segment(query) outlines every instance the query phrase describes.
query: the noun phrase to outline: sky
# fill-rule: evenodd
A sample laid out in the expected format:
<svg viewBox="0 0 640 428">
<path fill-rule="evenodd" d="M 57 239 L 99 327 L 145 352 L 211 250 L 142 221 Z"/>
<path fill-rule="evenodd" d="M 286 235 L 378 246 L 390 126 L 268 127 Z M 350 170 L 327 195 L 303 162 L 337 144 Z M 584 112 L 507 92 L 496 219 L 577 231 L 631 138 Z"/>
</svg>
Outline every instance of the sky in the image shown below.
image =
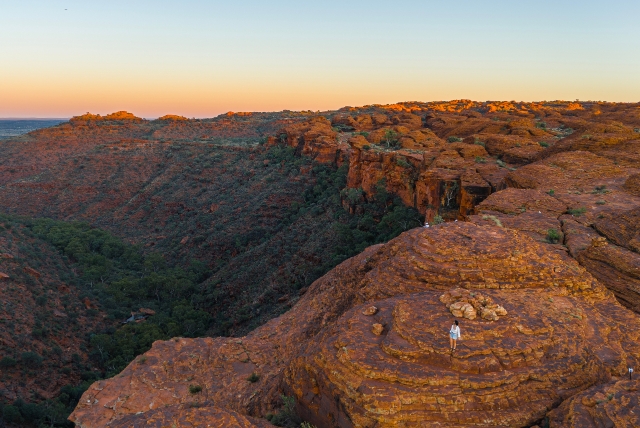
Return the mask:
<svg viewBox="0 0 640 428">
<path fill-rule="evenodd" d="M 0 117 L 68 117 L 88 112 L 105 114 L 122 109 L 149 119 L 170 113 L 193 117 L 212 117 L 228 111 L 327 110 L 343 107 L 411 101 L 431 101 L 455 99 L 532 101 L 570 99 L 640 102 L 640 1 L 571 1 L 413 0 L 235 1 L 95 0 L 0 0 Z"/>
</svg>

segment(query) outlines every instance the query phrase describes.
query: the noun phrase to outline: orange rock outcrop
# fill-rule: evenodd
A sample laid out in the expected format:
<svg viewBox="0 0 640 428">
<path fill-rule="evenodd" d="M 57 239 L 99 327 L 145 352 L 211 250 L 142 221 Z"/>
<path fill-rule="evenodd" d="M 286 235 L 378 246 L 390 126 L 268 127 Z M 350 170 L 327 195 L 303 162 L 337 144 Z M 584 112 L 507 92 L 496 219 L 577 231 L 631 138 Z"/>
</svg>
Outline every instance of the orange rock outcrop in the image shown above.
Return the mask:
<svg viewBox="0 0 640 428">
<path fill-rule="evenodd" d="M 168 143 L 177 138 L 194 144 L 222 139 L 266 136 L 266 147 L 281 145 L 316 161 L 349 167 L 347 188 L 360 189 L 363 201 L 375 198 L 380 185 L 420 211 L 431 227 L 412 230 L 385 244 L 371 247 L 316 281 L 288 312 L 241 338 L 176 339 L 158 343 L 115 378 L 98 382 L 86 392 L 72 418 L 80 427 L 149 425 L 153 426 L 199 424 L 206 419 L 227 426 L 270 426 L 261 418 L 282 408 L 281 393 L 294 398 L 299 415 L 319 427 L 482 426 L 596 426 L 636 426 L 637 380 L 624 380 L 628 367 L 637 367 L 640 357 L 640 122 L 640 105 L 559 101 L 534 103 L 454 101 L 431 103 L 416 102 L 346 108 L 325 113 L 231 114 L 211 120 L 187 120 L 167 117 L 151 122 L 120 113 L 103 117 L 87 114 L 49 131 L 61 151 L 89 150 L 101 143 L 117 141 L 123 149 Z M 21 189 L 40 186 L 43 205 L 56 183 L 31 183 L 26 179 L 56 161 L 41 145 L 31 166 L 12 160 L 0 166 L 0 193 L 6 199 L 30 206 Z M 448 328 L 457 317 L 463 333 L 455 353 L 449 352 Z M 152 175 L 146 164 L 129 173 L 145 184 Z M 123 187 L 122 200 L 135 197 Z M 20 153 L 17 144 L 6 153 Z"/>
<path fill-rule="evenodd" d="M 637 411 L 640 405 L 640 380 L 629 380 L 623 378 L 592 387 L 576 395 L 562 403 L 558 408 L 549 413 L 549 428 L 590 428 L 607 427 L 630 428 L 640 426 L 640 416 Z"/>
<path fill-rule="evenodd" d="M 163 421 L 189 419 L 189 402 L 259 418 L 278 408 L 281 391 L 296 398 L 298 414 L 318 427 L 400 426 L 421 421 L 450 426 L 527 426 L 544 418 L 548 411 L 581 391 L 625 373 L 628 366 L 637 364 L 640 356 L 640 319 L 617 302 L 611 293 L 574 260 L 549 249 L 517 230 L 459 222 L 409 231 L 389 243 L 369 248 L 314 283 L 292 310 L 242 338 L 182 339 L 155 343 L 152 349 L 115 378 L 92 385 L 71 418 L 81 427 L 116 425 L 140 412 L 163 413 Z M 500 317 L 461 318 L 462 338 L 455 354 L 449 351 L 447 331 L 454 318 L 446 304 L 458 298 L 495 311 Z M 201 392 L 190 394 L 189 385 L 200 385 Z M 247 381 L 252 372 L 260 376 L 256 383 Z"/>
</svg>

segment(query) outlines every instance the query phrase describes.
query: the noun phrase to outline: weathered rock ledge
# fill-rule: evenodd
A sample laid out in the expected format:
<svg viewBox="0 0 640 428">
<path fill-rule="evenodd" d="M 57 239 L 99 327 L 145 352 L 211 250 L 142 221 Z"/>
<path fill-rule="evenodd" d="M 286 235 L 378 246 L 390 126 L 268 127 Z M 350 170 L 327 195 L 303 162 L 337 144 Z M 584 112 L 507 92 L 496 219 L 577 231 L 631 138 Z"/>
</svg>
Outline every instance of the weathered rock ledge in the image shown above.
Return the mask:
<svg viewBox="0 0 640 428">
<path fill-rule="evenodd" d="M 242 338 L 180 339 L 157 343 L 117 377 L 92 385 L 71 417 L 80 427 L 125 426 L 139 420 L 151 427 L 173 422 L 179 427 L 207 417 L 214 426 L 269 426 L 256 420 L 280 406 L 279 393 L 295 397 L 299 414 L 318 427 L 445 426 L 529 426 L 546 417 L 549 411 L 582 392 L 626 373 L 627 367 L 636 365 L 640 356 L 640 319 L 617 302 L 613 295 L 572 258 L 553 251 L 517 230 L 459 222 L 410 231 L 384 245 L 372 247 L 317 280 L 292 310 Z M 482 300 L 500 305 L 506 313 L 495 320 L 461 318 L 462 338 L 455 353 L 449 352 L 448 329 L 454 318 L 441 297 L 445 293 L 482 296 Z M 247 380 L 253 372 L 259 377 L 255 383 Z M 189 391 L 193 384 L 201 388 L 196 394 Z M 366 310 L 375 303 L 376 310 Z M 375 323 L 383 327 L 376 332 Z"/>
</svg>

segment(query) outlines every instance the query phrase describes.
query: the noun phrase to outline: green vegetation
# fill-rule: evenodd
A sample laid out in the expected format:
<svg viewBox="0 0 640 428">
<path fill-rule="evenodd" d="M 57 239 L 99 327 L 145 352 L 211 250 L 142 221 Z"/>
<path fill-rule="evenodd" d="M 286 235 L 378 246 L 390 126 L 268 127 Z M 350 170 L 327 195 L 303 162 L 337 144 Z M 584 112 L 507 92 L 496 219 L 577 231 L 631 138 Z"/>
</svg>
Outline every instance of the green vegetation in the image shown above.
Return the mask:
<svg viewBox="0 0 640 428">
<path fill-rule="evenodd" d="M 483 215 L 482 218 L 484 220 L 490 220 L 494 222 L 496 226 L 503 227 L 503 225 L 499 219 L 496 216 L 492 215 Z"/>
<path fill-rule="evenodd" d="M 463 140 L 464 139 L 454 136 L 449 136 L 447 139 L 448 142 L 451 143 L 458 142 L 462 142 Z"/>
<path fill-rule="evenodd" d="M 547 127 L 547 126 L 546 122 L 540 121 L 535 124 L 535 125 L 537 128 L 546 129 Z"/>
<path fill-rule="evenodd" d="M 88 387 L 91 382 L 86 382 L 77 387 L 65 386 L 61 389 L 60 395 L 54 399 L 49 400 L 45 400 L 39 403 L 27 403 L 23 399 L 19 398 L 14 401 L 10 404 L 0 402 L 0 423 L 4 422 L 18 426 L 53 427 L 73 428 L 74 424 L 67 420 L 68 416 L 76 406 L 81 396 Z"/>
<path fill-rule="evenodd" d="M 545 148 L 549 147 L 549 143 L 542 141 L 538 143 L 541 147 Z"/>
<path fill-rule="evenodd" d="M 17 362 L 14 358 L 8 356 L 4 356 L 0 362 L 0 368 L 9 368 L 14 366 L 18 363 Z"/>
<path fill-rule="evenodd" d="M 606 185 L 598 185 L 600 186 L 596 186 L 594 190 L 590 193 L 595 194 L 605 194 L 610 193 L 610 189 L 609 191 L 606 187 Z"/>
<path fill-rule="evenodd" d="M 283 402 L 283 406 L 279 412 L 274 414 L 267 414 L 266 419 L 274 425 L 279 427 L 296 428 L 302 425 L 302 421 L 300 418 L 295 412 L 295 398 L 281 395 L 281 398 Z"/>
<path fill-rule="evenodd" d="M 505 168 L 506 167 L 506 163 L 503 161 L 499 159 L 498 160 L 497 158 L 496 163 L 499 167 Z"/>
<path fill-rule="evenodd" d="M 411 168 L 412 166 L 411 164 L 407 162 L 406 158 L 403 156 L 398 156 L 398 157 L 396 160 L 396 164 L 401 167 L 406 168 Z"/>
<path fill-rule="evenodd" d="M 252 373 L 247 379 L 249 382 L 254 383 L 258 381 L 260 377 L 259 376 L 258 374 L 254 373 Z"/>
<path fill-rule="evenodd" d="M 475 158 L 475 162 L 478 163 L 486 163 L 486 159 L 485 158 L 480 156 L 476 156 Z"/>
<path fill-rule="evenodd" d="M 267 189 L 260 190 L 259 197 L 277 195 L 280 187 L 292 195 L 289 203 L 274 205 L 251 198 L 251 207 L 258 206 L 258 219 L 262 220 L 265 208 L 272 208 L 271 224 L 257 224 L 243 212 L 244 217 L 228 215 L 226 206 L 233 208 L 246 196 L 233 194 L 239 190 L 234 187 L 220 196 L 227 205 L 219 209 L 220 215 L 245 227 L 246 232 L 235 227 L 227 232 L 218 221 L 208 232 L 210 239 L 197 233 L 179 232 L 177 242 L 166 239 L 154 247 L 158 252 L 144 252 L 142 247 L 129 244 L 108 232 L 85 223 L 26 218 L 0 214 L 3 230 L 18 229 L 35 241 L 24 248 L 48 247 L 60 256 L 56 269 L 61 280 L 78 290 L 80 299 L 86 297 L 98 304 L 98 309 L 86 309 L 85 317 L 107 313 L 104 325 L 86 336 L 86 351 L 91 361 L 85 362 L 76 354 L 70 367 L 56 368 L 67 374 L 80 372 L 85 383 L 74 387 L 78 398 L 93 380 L 115 375 L 139 355 L 147 351 L 155 340 L 165 340 L 177 336 L 189 337 L 243 333 L 288 309 L 287 305 L 278 303 L 278 298 L 285 294 L 295 294 L 344 260 L 361 252 L 370 245 L 388 241 L 404 231 L 421 225 L 422 219 L 417 210 L 405 206 L 400 199 L 386 191 L 384 180 L 377 184 L 374 194 L 365 195 L 362 189 L 346 189 L 347 166 L 315 164 L 308 158 L 297 156 L 292 148 L 279 146 L 267 150 L 246 166 L 222 165 L 229 171 L 236 167 L 238 175 L 250 167 L 261 173 L 255 179 Z M 35 426 L 57 418 L 65 419 L 78 400 L 67 393 L 55 399 L 34 404 L 5 403 L 7 419 Z M 7 356 L 0 361 L 0 370 L 24 367 L 29 370 L 49 367 L 48 356 L 26 350 L 23 355 Z M 210 222 L 198 210 L 190 211 L 178 207 L 177 214 L 196 224 Z M 198 249 L 219 253 L 214 264 L 207 266 L 193 257 Z M 142 307 L 156 311 L 142 322 L 121 323 Z M 204 157 L 191 165 L 194 170 L 223 162 L 217 155 Z M 50 327 L 45 322 L 34 325 L 32 337 L 45 337 Z M 306 252 L 313 255 L 312 262 L 295 257 L 301 242 L 308 246 Z M 166 225 L 167 229 L 192 227 L 189 223 L 181 224 L 169 217 Z M 45 310 L 50 303 L 45 294 L 35 297 L 36 304 Z M 69 322 L 73 325 L 79 315 L 70 310 Z M 180 246 L 178 242 L 185 235 L 189 237 L 189 245 Z M 249 297 L 241 299 L 232 297 L 236 291 Z M 261 282 L 255 280 L 257 271 L 263 272 Z M 264 287 L 268 282 L 277 284 L 277 289 Z M 135 364 L 146 364 L 146 359 L 140 356 Z M 226 288 L 232 279 L 237 282 L 234 288 Z M 32 412 L 33 406 L 42 406 L 43 411 Z M 162 188 L 171 193 L 173 183 Z M 306 175 L 300 175 L 301 168 L 308 168 Z M 34 281 L 25 272 L 24 281 Z M 150 217 L 147 224 L 159 224 Z M 247 189 L 256 185 L 247 180 Z M 257 374 L 247 381 L 260 380 Z M 299 174 L 301 180 L 290 181 Z M 214 202 L 205 201 L 207 208 Z M 43 398 L 31 397 L 34 402 Z"/>
<path fill-rule="evenodd" d="M 105 371 L 108 377 L 120 372 L 134 357 L 148 350 L 154 341 L 178 336 L 193 337 L 204 335 L 209 326 L 211 318 L 208 313 L 195 305 L 190 297 L 197 292 L 197 285 L 207 278 L 208 271 L 201 262 L 192 261 L 187 268 L 170 267 L 159 253 L 151 253 L 144 256 L 139 248 L 125 243 L 107 232 L 93 228 L 85 223 L 68 223 L 45 219 L 22 220 L 23 224 L 32 231 L 35 236 L 51 244 L 67 257 L 80 274 L 74 279 L 74 284 L 87 296 L 99 302 L 111 321 L 123 321 L 142 307 L 151 308 L 157 312 L 144 323 L 130 323 L 118 329 L 112 327 L 102 332 L 97 332 L 90 337 L 91 355 L 95 363 Z M 22 353 L 22 361 L 31 366 L 38 366 L 43 359 L 38 354 Z"/>
<path fill-rule="evenodd" d="M 547 242 L 554 244 L 559 242 L 562 238 L 562 234 L 560 233 L 555 229 L 549 229 L 547 232 Z"/>
<path fill-rule="evenodd" d="M 189 392 L 192 394 L 197 394 L 201 392 L 202 390 L 202 386 L 198 385 L 190 385 L 189 388 Z"/>
<path fill-rule="evenodd" d="M 569 208 L 567 211 L 567 213 L 572 215 L 575 216 L 580 216 L 586 212 L 588 210 L 584 207 L 579 207 L 581 208 Z"/>
<path fill-rule="evenodd" d="M 383 141 L 386 145 L 387 148 L 398 148 L 400 145 L 398 137 L 398 133 L 390 129 L 386 129 Z"/>
<path fill-rule="evenodd" d="M 30 352 L 23 352 L 21 355 L 21 359 L 23 363 L 26 367 L 34 368 L 38 367 L 42 365 L 43 358 L 38 354 L 34 352 L 28 351 Z"/>
<path fill-rule="evenodd" d="M 554 189 L 550 189 L 547 193 L 551 196 L 554 196 L 555 194 L 555 193 Z"/>
<path fill-rule="evenodd" d="M 442 216 L 438 215 L 435 215 L 433 220 L 432 223 L 434 225 L 436 225 L 441 224 L 445 222 Z"/>
</svg>

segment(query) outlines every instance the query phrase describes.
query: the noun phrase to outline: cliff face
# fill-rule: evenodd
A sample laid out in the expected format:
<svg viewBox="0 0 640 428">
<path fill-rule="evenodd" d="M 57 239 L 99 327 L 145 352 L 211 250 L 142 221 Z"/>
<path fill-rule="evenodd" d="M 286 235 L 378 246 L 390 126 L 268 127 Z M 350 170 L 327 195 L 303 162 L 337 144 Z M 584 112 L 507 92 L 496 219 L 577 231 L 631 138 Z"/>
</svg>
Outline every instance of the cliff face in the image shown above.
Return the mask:
<svg viewBox="0 0 640 428">
<path fill-rule="evenodd" d="M 461 101 L 448 103 L 415 103 L 347 109 L 333 116 L 331 130 L 327 120 L 314 119 L 315 133 L 302 133 L 311 125 L 303 123 L 284 128 L 280 133 L 287 139 L 270 139 L 269 144 L 284 143 L 295 146 L 301 152 L 322 152 L 322 161 L 349 160 L 348 187 L 363 189 L 364 198 L 375 198 L 376 189 L 380 184 L 425 215 L 425 222 L 448 220 L 468 220 L 480 224 L 499 224 L 522 231 L 537 240 L 552 245 L 554 250 L 568 252 L 614 292 L 624 305 L 639 313 L 640 298 L 637 271 L 639 265 L 637 208 L 640 204 L 637 173 L 640 166 L 640 106 L 592 103 L 480 103 Z M 597 247 L 590 246 L 592 238 L 601 235 L 609 240 Z M 583 227 L 578 234 L 572 225 L 577 223 Z"/>
<path fill-rule="evenodd" d="M 315 118 L 307 122 L 285 127 L 269 140 L 270 145 L 284 143 L 296 148 L 298 152 L 313 156 L 321 162 L 350 162 L 348 187 L 363 189 L 366 195 L 372 196 L 378 183 L 383 180 L 388 190 L 399 195 L 406 205 L 416 207 L 431 223 L 437 214 L 446 219 L 467 219 L 477 205 L 489 195 L 508 186 L 506 175 L 521 166 L 562 152 L 589 151 L 633 169 L 638 165 L 638 105 L 549 103 L 481 103 L 461 101 L 448 103 L 406 103 L 401 105 L 377 106 L 344 109 L 332 116 L 330 128 L 328 119 Z M 614 120 L 625 120 L 624 124 Z"/>
</svg>

